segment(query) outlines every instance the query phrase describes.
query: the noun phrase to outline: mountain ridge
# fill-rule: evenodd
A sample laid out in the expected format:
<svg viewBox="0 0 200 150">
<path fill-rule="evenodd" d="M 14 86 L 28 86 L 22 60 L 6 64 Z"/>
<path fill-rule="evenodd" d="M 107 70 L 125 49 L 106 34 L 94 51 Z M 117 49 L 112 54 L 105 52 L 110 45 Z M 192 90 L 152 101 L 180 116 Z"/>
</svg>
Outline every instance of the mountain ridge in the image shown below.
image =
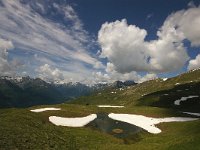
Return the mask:
<svg viewBox="0 0 200 150">
<path fill-rule="evenodd" d="M 30 78 L 29 76 L 25 77 L 18 77 L 14 78 L 14 77 L 3 76 L 1 77 L 0 78 L 0 107 L 27 107 L 36 105 L 49 104 L 53 104 L 62 103 L 68 100 L 74 99 L 80 96 L 85 96 L 90 94 L 96 91 L 108 88 L 118 88 L 132 85 L 130 84 L 125 84 L 125 82 L 117 81 L 121 84 L 119 85 L 114 83 L 112 84 L 105 83 L 103 84 L 101 83 L 90 86 L 83 84 L 79 82 L 73 83 L 71 82 L 67 83 L 63 83 L 61 84 L 57 82 L 55 83 L 51 82 L 51 83 L 45 81 L 39 78 Z M 131 83 L 135 84 L 135 81 Z"/>
</svg>

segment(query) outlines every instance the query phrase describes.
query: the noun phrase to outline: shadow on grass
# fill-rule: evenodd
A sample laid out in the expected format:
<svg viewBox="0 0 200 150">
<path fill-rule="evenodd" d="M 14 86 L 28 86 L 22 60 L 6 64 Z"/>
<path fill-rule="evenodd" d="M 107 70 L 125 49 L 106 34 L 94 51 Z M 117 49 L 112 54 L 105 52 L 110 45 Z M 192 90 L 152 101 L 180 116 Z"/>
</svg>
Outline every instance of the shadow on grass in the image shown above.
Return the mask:
<svg viewBox="0 0 200 150">
<path fill-rule="evenodd" d="M 200 112 L 200 86 L 200 82 L 195 82 L 191 83 L 183 84 L 179 85 L 175 85 L 174 88 L 168 90 L 164 90 L 156 92 L 143 96 L 138 102 L 137 106 L 149 106 L 166 108 L 178 110 L 183 111 Z M 182 98 L 183 97 L 194 96 L 199 96 L 199 97 L 192 98 L 185 101 L 181 101 L 180 104 L 181 105 L 175 105 L 174 102 L 175 101 Z"/>
</svg>

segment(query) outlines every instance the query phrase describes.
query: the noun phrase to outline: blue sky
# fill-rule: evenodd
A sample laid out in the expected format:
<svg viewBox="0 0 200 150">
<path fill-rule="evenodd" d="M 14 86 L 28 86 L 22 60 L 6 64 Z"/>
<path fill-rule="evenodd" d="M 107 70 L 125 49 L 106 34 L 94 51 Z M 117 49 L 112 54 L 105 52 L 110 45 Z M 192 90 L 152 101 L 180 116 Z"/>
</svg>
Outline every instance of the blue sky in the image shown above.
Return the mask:
<svg viewBox="0 0 200 150">
<path fill-rule="evenodd" d="M 0 69 L 1 75 L 18 76 L 24 76 L 39 77 L 45 80 L 51 81 L 68 82 L 81 82 L 91 84 L 99 82 L 112 82 L 116 80 L 133 80 L 140 82 L 158 77 L 171 77 L 188 70 L 200 67 L 200 32 L 199 28 L 200 24 L 200 14 L 199 1 L 195 0 L 194 1 L 184 0 L 179 1 L 167 0 L 156 0 L 152 1 L 146 0 L 85 0 L 59 0 L 55 1 L 51 0 L 22 0 L 10 1 L 2 0 L 0 3 L 0 48 L 1 52 L 0 59 Z"/>
</svg>

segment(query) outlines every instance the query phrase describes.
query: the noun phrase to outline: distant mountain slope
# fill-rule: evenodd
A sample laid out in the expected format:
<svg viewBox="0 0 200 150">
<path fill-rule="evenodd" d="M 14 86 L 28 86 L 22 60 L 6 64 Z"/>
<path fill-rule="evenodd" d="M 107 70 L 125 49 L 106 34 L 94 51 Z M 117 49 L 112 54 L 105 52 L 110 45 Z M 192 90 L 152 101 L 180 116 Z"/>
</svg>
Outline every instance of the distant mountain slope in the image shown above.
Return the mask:
<svg viewBox="0 0 200 150">
<path fill-rule="evenodd" d="M 117 88 L 129 86 L 135 84 L 135 82 L 131 81 L 124 82 L 118 81 L 115 82 L 111 84 L 107 84 L 107 83 L 102 84 L 100 83 L 92 86 L 88 86 L 84 84 L 78 83 L 65 83 L 61 84 L 57 83 L 48 83 L 39 78 L 37 78 L 33 79 L 29 77 L 19 77 L 13 78 L 5 76 L 6 77 L 0 77 L 0 107 L 26 107 L 36 105 L 49 104 L 53 104 L 62 103 L 68 100 L 76 98 L 80 96 L 88 95 L 95 91 L 98 91 L 104 89 Z"/>
<path fill-rule="evenodd" d="M 79 83 L 75 85 L 71 84 L 63 84 L 61 85 L 48 83 L 38 78 L 34 79 L 33 79 L 29 77 L 23 77 L 20 79 L 14 79 L 6 77 L 1 77 L 0 80 L 0 107 L 24 107 L 43 104 L 51 104 L 60 103 L 70 99 L 81 95 L 85 95 L 89 94 L 92 90 L 91 88 L 85 85 Z"/>
</svg>

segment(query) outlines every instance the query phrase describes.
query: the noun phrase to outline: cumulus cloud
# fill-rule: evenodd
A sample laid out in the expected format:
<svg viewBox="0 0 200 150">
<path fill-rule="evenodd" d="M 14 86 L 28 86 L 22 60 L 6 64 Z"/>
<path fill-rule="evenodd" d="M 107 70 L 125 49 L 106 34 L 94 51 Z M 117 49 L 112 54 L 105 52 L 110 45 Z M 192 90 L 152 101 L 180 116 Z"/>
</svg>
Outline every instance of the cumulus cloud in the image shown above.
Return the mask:
<svg viewBox="0 0 200 150">
<path fill-rule="evenodd" d="M 144 39 L 146 35 L 147 34 L 145 30 L 142 30 L 137 27 L 133 25 L 128 26 L 126 20 L 124 19 L 125 20 L 108 23 L 103 24 L 99 32 L 98 36 L 98 40 L 102 49 L 101 57 L 107 57 L 109 61 L 113 64 L 115 69 L 119 72 L 123 73 L 128 72 L 130 72 L 134 70 L 142 70 L 148 68 L 148 67 L 144 59 L 147 59 L 148 56 L 145 53 L 144 48 L 145 50 Z M 136 65 L 134 67 L 134 64 L 138 64 Z"/>
<path fill-rule="evenodd" d="M 149 73 L 139 79 L 138 82 L 141 83 L 146 81 L 151 80 L 158 78 L 156 74 L 153 73 Z"/>
<path fill-rule="evenodd" d="M 174 70 L 184 65 L 188 58 L 186 51 L 181 43 L 173 43 L 172 39 L 171 39 L 173 35 L 169 35 L 170 37 L 167 36 L 154 41 L 148 42 L 144 41 L 147 34 L 146 30 L 137 27 L 133 25 L 128 25 L 125 19 L 125 20 L 108 23 L 103 24 L 101 29 L 99 32 L 98 39 L 100 44 L 102 48 L 102 52 L 101 57 L 107 57 L 109 61 L 113 64 L 116 71 L 121 73 L 125 73 L 133 71 L 156 71 L 161 72 Z"/>
<path fill-rule="evenodd" d="M 128 25 L 126 19 L 109 23 L 107 22 L 103 24 L 98 34 L 98 41 L 101 47 L 102 51 L 100 56 L 108 59 L 110 63 L 108 63 L 107 69 L 110 69 L 110 67 L 120 73 L 128 73 L 134 71 L 157 72 L 167 72 L 174 71 L 183 67 L 189 58 L 187 53 L 187 49 L 184 45 L 183 40 L 186 39 L 190 41 L 192 46 L 200 46 L 200 30 L 199 26 L 200 22 L 200 7 L 193 7 L 186 10 L 182 10 L 172 14 L 169 16 L 167 18 L 157 33 L 158 39 L 150 41 L 145 41 L 145 37 L 147 36 L 147 31 L 138 27 L 134 25 Z"/>
<path fill-rule="evenodd" d="M 196 56 L 196 58 L 189 61 L 188 70 L 196 69 L 200 67 L 200 54 Z"/>
<path fill-rule="evenodd" d="M 13 45 L 14 44 L 10 41 L 3 39 L 0 38 L 0 75 L 2 76 L 7 75 L 5 76 L 10 75 L 14 75 L 14 72 L 12 66 L 8 61 L 8 50 L 14 48 Z"/>
<path fill-rule="evenodd" d="M 92 74 L 94 78 L 94 82 L 93 80 L 94 83 L 106 82 L 110 81 L 110 76 L 109 78 L 108 74 L 104 74 L 101 72 L 93 72 Z"/>
<path fill-rule="evenodd" d="M 133 71 L 129 73 L 120 73 L 116 71 L 115 72 L 114 66 L 113 64 L 108 62 L 107 64 L 106 73 L 100 71 L 98 72 L 93 72 L 93 75 L 92 73 L 94 80 L 93 78 L 93 83 L 106 82 L 107 82 L 111 83 L 119 80 L 120 81 L 134 80 L 135 82 L 139 82 L 139 81 L 141 77 L 137 72 Z"/>
<path fill-rule="evenodd" d="M 175 29 L 173 34 L 176 35 L 177 40 L 179 40 L 188 39 L 191 43 L 192 46 L 200 46 L 200 31 L 199 27 L 200 21 L 200 7 L 195 7 L 195 6 L 186 10 L 182 10 L 175 13 L 173 13 L 169 16 L 168 17 L 161 28 L 162 31 L 172 30 L 173 28 Z M 162 37 L 165 36 L 165 35 L 159 32 L 158 35 Z M 164 33 L 166 32 L 162 32 Z"/>
<path fill-rule="evenodd" d="M 136 83 L 140 83 L 150 80 L 158 78 L 156 74 L 152 73 L 147 73 L 146 75 L 142 76 L 137 73 L 138 72 L 133 71 L 129 73 L 120 73 L 116 71 L 112 71 L 112 72 L 105 73 L 99 72 L 93 72 L 93 76 L 94 78 L 93 83 L 106 82 L 112 83 L 116 81 L 123 81 L 132 80 L 136 82 Z"/>
<path fill-rule="evenodd" d="M 108 62 L 107 64 L 106 71 L 109 76 L 111 80 L 110 82 L 113 82 L 117 80 L 125 81 L 128 80 L 133 80 L 137 82 L 138 82 L 141 77 L 140 76 L 137 72 L 133 71 L 132 71 L 128 73 L 121 73 L 116 71 L 115 68 L 115 67 L 112 63 Z"/>
<path fill-rule="evenodd" d="M 139 82 L 139 80 L 141 77 L 137 72 L 133 71 L 129 73 L 125 73 L 121 74 L 123 73 L 119 73 L 115 71 L 113 72 L 112 72 L 109 74 L 111 79 L 113 79 L 109 82 L 113 82 L 119 80 L 119 81 L 123 81 L 132 80 L 136 82 Z"/>
<path fill-rule="evenodd" d="M 64 77 L 62 73 L 58 68 L 53 68 L 49 66 L 51 65 L 46 64 L 42 66 L 41 66 L 36 70 L 39 74 L 39 77 L 47 81 L 63 81 L 64 79 Z"/>
</svg>

